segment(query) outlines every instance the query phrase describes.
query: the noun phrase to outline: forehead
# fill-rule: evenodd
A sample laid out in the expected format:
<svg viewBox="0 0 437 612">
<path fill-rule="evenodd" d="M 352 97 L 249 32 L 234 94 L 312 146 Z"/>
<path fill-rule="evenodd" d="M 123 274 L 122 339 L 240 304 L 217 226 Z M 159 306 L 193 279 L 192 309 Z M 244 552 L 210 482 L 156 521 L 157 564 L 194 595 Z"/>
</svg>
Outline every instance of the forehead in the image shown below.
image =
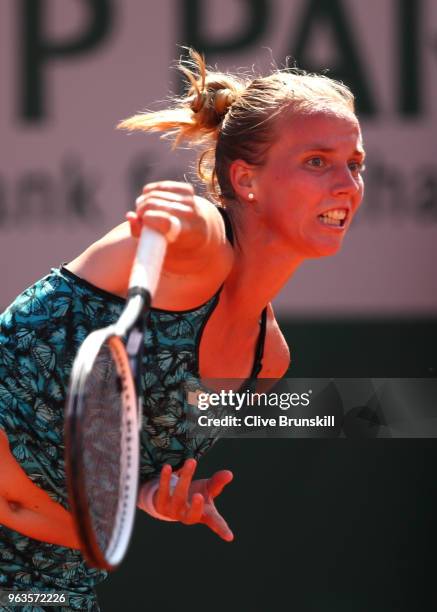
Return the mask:
<svg viewBox="0 0 437 612">
<path fill-rule="evenodd" d="M 307 150 L 331 149 L 340 151 L 352 149 L 363 152 L 362 136 L 358 119 L 352 112 L 345 111 L 343 112 L 322 111 L 315 113 L 302 113 L 284 117 L 277 127 L 277 131 L 273 146 L 292 152 L 298 153 Z"/>
</svg>

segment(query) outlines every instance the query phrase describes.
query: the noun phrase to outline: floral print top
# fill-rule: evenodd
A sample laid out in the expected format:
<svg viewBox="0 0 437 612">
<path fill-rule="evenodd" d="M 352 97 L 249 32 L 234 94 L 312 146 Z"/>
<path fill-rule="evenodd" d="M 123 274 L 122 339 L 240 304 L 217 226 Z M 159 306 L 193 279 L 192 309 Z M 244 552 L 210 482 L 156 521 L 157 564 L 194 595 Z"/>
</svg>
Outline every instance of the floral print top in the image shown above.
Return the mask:
<svg viewBox="0 0 437 612">
<path fill-rule="evenodd" d="M 123 310 L 125 300 L 94 286 L 63 267 L 56 269 L 23 292 L 0 317 L 0 427 L 6 432 L 12 453 L 31 481 L 46 491 L 51 498 L 68 509 L 65 475 L 63 428 L 65 399 L 73 360 L 81 344 L 89 333 L 115 322 Z M 221 287 L 216 294 L 201 306 L 186 311 L 168 311 L 152 308 L 149 314 L 145 336 L 143 387 L 144 391 L 141 438 L 140 483 L 158 475 L 165 462 L 178 469 L 188 457 L 198 458 L 214 443 L 215 439 L 189 435 L 187 428 L 187 389 L 200 387 L 198 353 L 202 332 L 219 299 Z M 108 573 L 87 566 L 80 551 L 39 541 L 0 525 L 0 587 L 26 591 L 64 591 L 69 593 L 69 606 L 49 609 L 99 611 L 94 586 L 105 578 Z M 266 311 L 264 309 L 252 377 L 257 377 L 261 366 L 266 324 Z M 23 612 L 37 612 L 44 608 L 24 605 Z M 224 214 L 228 238 L 233 242 L 229 220 Z"/>
</svg>

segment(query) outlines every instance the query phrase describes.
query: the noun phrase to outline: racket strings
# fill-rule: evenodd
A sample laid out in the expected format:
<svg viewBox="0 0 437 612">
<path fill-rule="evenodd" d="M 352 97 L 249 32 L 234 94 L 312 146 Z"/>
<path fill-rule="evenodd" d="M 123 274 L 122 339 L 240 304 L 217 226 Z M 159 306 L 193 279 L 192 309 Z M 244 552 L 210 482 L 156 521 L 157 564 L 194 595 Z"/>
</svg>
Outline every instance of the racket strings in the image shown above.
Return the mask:
<svg viewBox="0 0 437 612">
<path fill-rule="evenodd" d="M 123 423 L 122 383 L 110 348 L 104 343 L 96 357 L 93 367 L 86 380 L 83 411 L 83 461 L 85 477 L 84 485 L 94 533 L 101 550 L 107 550 L 116 523 L 123 478 L 121 462 L 117 459 L 122 456 L 122 438 L 121 434 Z"/>
</svg>

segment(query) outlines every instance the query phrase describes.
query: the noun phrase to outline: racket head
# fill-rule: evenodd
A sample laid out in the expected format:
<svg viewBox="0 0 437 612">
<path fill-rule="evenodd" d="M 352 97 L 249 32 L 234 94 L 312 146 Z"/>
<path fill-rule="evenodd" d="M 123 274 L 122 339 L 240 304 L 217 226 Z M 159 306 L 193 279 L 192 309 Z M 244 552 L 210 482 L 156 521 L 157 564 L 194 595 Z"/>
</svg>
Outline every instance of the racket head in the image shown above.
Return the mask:
<svg viewBox="0 0 437 612">
<path fill-rule="evenodd" d="M 93 332 L 87 337 L 77 355 L 73 366 L 66 406 L 65 425 L 65 451 L 67 486 L 70 506 L 85 559 L 90 566 L 111 571 L 117 567 L 125 556 L 132 532 L 135 517 L 138 487 L 139 461 L 138 402 L 128 357 L 123 343 L 111 327 Z"/>
</svg>

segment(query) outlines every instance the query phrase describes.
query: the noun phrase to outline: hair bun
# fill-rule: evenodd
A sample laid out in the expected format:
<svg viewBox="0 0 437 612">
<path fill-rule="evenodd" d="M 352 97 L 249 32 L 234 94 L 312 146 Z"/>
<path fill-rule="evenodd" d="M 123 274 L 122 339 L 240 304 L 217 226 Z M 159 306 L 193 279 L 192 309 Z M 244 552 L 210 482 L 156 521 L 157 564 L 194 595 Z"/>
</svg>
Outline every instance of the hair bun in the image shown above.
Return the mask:
<svg viewBox="0 0 437 612">
<path fill-rule="evenodd" d="M 238 96 L 245 88 L 245 83 L 233 75 L 212 71 L 207 68 L 204 57 L 192 49 L 188 49 L 190 59 L 179 62 L 178 68 L 185 76 L 189 84 L 189 88 L 186 96 L 180 99 L 182 104 L 193 113 L 192 119 L 200 130 L 210 131 L 211 135 L 216 132 L 229 109 L 236 100 Z"/>
<path fill-rule="evenodd" d="M 218 116 L 222 119 L 228 111 L 231 106 L 235 102 L 236 98 L 235 92 L 228 88 L 224 88 L 216 91 L 214 108 Z"/>
<path fill-rule="evenodd" d="M 190 98 L 189 106 L 193 113 L 198 114 L 197 121 L 208 127 L 213 127 L 219 125 L 231 106 L 236 101 L 236 94 L 228 87 L 224 87 L 215 83 L 206 85 L 203 91 L 199 89 Z"/>
</svg>

